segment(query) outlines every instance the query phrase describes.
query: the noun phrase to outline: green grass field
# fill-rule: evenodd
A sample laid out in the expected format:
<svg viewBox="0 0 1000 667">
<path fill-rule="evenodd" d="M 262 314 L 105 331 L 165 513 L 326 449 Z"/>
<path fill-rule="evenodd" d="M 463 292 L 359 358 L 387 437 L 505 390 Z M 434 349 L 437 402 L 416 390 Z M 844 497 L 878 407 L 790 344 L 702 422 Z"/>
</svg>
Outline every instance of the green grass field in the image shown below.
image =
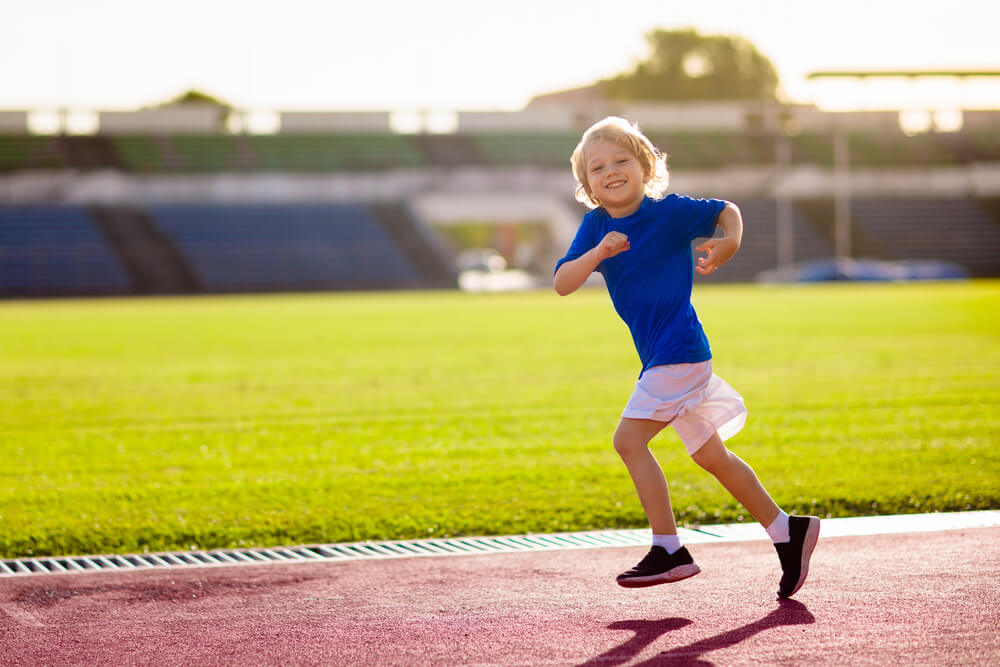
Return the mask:
<svg viewBox="0 0 1000 667">
<path fill-rule="evenodd" d="M 550 291 L 499 295 L 440 293 L 344 294 L 10 302 L 0 304 L 0 537 L 3 557 L 291 544 L 471 534 L 513 534 L 646 525 L 627 474 L 610 445 L 610 437 L 639 368 L 630 338 L 599 288 L 560 298 Z M 745 396 L 750 422 L 728 445 L 755 467 L 766 486 L 785 509 L 834 516 L 1000 508 L 1000 282 L 910 285 L 696 286 L 696 303 L 715 352 L 715 369 Z M 750 520 L 713 479 L 694 465 L 671 430 L 654 441 L 682 524 Z"/>
</svg>

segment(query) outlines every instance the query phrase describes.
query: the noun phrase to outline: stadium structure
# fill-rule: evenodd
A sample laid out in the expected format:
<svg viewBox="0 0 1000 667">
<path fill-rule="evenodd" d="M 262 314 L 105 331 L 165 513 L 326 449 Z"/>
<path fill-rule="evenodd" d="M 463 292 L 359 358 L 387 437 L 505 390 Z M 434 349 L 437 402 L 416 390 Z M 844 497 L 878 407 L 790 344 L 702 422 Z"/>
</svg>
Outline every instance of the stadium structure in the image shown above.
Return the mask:
<svg viewBox="0 0 1000 667">
<path fill-rule="evenodd" d="M 519 112 L 456 112 L 444 125 L 425 115 L 401 132 L 391 112 L 279 112 L 267 133 L 254 132 L 250 113 L 207 104 L 97 113 L 86 132 L 75 131 L 65 114 L 48 130 L 32 127 L 32 111 L 0 111 L 0 296 L 13 297 L 429 288 L 456 288 L 462 243 L 448 230 L 470 225 L 490 229 L 490 241 L 511 265 L 547 284 L 556 258 L 566 249 L 585 210 L 574 198 L 568 159 L 583 129 L 606 114 L 634 119 L 669 157 L 672 192 L 734 200 L 742 209 L 747 230 L 742 251 L 713 280 L 750 281 L 767 272 L 811 262 L 865 258 L 886 262 L 941 262 L 971 277 L 1000 276 L 1000 110 L 964 111 L 960 127 L 934 128 L 910 135 L 901 129 L 899 111 L 823 112 L 811 106 L 758 103 L 621 104 L 556 96 L 541 97 Z"/>
</svg>

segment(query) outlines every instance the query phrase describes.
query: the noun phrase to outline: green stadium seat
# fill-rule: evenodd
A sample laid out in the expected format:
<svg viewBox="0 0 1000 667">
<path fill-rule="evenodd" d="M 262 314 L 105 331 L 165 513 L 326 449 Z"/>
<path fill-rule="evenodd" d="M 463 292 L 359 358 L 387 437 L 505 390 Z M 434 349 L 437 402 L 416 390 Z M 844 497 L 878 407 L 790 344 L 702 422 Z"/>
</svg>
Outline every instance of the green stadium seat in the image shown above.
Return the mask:
<svg viewBox="0 0 1000 667">
<path fill-rule="evenodd" d="M 58 169 L 64 167 L 64 161 L 57 147 L 53 137 L 47 136 L 19 135 L 0 135 L 0 173 L 20 170 L 35 169 Z"/>
<path fill-rule="evenodd" d="M 516 166 L 520 165 L 569 168 L 569 159 L 580 138 L 576 133 L 521 132 L 499 132 L 497 133 L 476 133 L 469 136 L 489 163 L 495 166 Z"/>
<path fill-rule="evenodd" d="M 361 169 L 366 170 L 422 166 L 424 162 L 423 156 L 404 136 L 389 134 L 345 134 L 339 135 L 325 134 L 319 135 L 305 134 L 279 135 L 247 135 L 246 140 L 256 155 L 260 169 L 268 171 L 299 171 L 310 172 Z"/>
</svg>

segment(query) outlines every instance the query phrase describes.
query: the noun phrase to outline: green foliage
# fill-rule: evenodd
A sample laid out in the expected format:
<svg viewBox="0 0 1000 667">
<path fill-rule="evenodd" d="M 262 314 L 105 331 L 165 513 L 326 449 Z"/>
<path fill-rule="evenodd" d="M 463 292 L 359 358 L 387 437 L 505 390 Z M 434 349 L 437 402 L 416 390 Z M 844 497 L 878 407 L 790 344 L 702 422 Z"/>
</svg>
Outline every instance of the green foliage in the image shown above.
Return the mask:
<svg viewBox="0 0 1000 667">
<path fill-rule="evenodd" d="M 768 58 L 759 52 L 753 44 L 739 36 L 703 35 L 692 29 L 670 31 L 657 29 L 646 36 L 651 50 L 648 59 L 637 64 L 633 71 L 619 75 L 602 83 L 605 96 L 611 99 L 644 101 L 713 100 L 775 100 L 778 81 L 777 71 Z"/>
<path fill-rule="evenodd" d="M 610 437 L 638 369 L 631 340 L 599 288 L 560 298 L 550 292 L 497 295 L 446 293 L 351 294 L 12 302 L 0 306 L 0 548 L 3 556 L 151 551 L 471 534 L 502 534 L 644 526 L 644 518 L 626 472 L 610 446 Z M 751 412 L 748 427 L 728 444 L 754 467 L 782 507 L 834 516 L 1000 507 L 1000 385 L 1000 282 L 918 285 L 831 285 L 800 287 L 715 286 L 704 281 L 696 289 L 696 305 L 713 344 L 716 371 L 743 393 Z M 692 463 L 672 431 L 655 441 L 682 524 L 750 520 L 716 481 Z"/>
<path fill-rule="evenodd" d="M 159 105 L 159 107 L 184 106 L 187 105 L 202 105 L 219 107 L 225 109 L 231 109 L 233 106 L 211 95 L 195 89 L 191 89 Z"/>
</svg>

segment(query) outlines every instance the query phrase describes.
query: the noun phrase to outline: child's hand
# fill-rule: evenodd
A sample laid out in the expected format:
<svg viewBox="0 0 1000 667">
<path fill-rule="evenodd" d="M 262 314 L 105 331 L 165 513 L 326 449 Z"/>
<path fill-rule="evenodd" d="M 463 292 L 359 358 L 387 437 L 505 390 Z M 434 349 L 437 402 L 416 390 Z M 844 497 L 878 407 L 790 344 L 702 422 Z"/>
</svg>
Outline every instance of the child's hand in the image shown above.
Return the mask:
<svg viewBox="0 0 1000 667">
<path fill-rule="evenodd" d="M 737 240 L 732 238 L 723 237 L 710 239 L 695 248 L 700 252 L 706 252 L 708 256 L 699 258 L 695 270 L 702 275 L 709 275 L 733 257 L 741 245 Z"/>
<path fill-rule="evenodd" d="M 606 259 L 612 257 L 630 249 L 630 244 L 626 235 L 616 231 L 612 231 L 607 234 L 597 246 L 599 253 Z"/>
</svg>

